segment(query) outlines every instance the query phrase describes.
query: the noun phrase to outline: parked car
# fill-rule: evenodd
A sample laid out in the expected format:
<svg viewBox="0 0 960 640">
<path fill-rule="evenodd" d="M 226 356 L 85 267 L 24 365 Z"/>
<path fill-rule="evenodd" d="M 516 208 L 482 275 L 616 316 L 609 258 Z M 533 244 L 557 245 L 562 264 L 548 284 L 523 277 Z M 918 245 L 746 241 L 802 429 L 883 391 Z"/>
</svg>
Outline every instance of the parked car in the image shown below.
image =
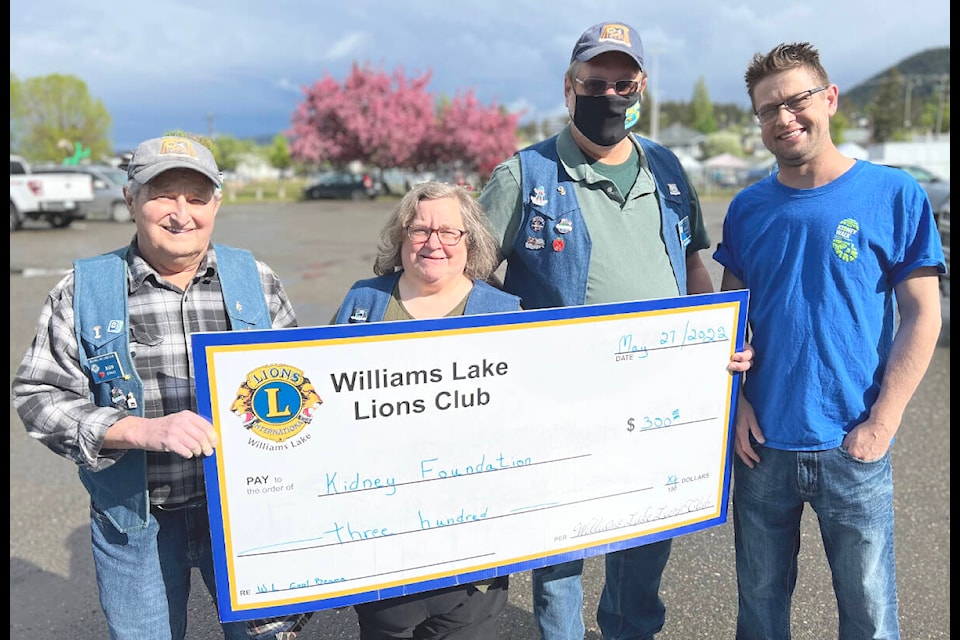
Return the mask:
<svg viewBox="0 0 960 640">
<path fill-rule="evenodd" d="M 86 220 L 107 220 L 115 222 L 128 222 L 132 220 L 124 199 L 123 188 L 127 181 L 127 173 L 119 168 L 106 165 L 55 165 L 48 164 L 33 168 L 35 173 L 60 173 L 69 172 L 85 174 L 90 176 L 93 184 L 94 194 L 93 200 L 81 203 L 80 208 Z"/>
<path fill-rule="evenodd" d="M 70 225 L 74 220 L 83 219 L 84 213 L 80 207 L 80 203 L 92 200 L 94 196 L 92 181 L 89 176 L 70 172 L 58 172 L 41 175 L 35 171 L 33 166 L 22 156 L 10 154 L 10 232 L 20 229 L 27 220 L 45 221 L 55 228 L 64 228 Z"/>
<path fill-rule="evenodd" d="M 343 199 L 360 200 L 373 199 L 380 195 L 382 187 L 377 183 L 369 173 L 354 173 L 342 171 L 337 171 L 322 174 L 303 189 L 303 196 L 305 200 L 320 199 Z"/>
<path fill-rule="evenodd" d="M 381 173 L 381 181 L 384 194 L 394 196 L 402 196 L 409 190 L 411 180 L 412 172 L 408 170 L 396 168 L 385 169 Z"/>
<path fill-rule="evenodd" d="M 940 277 L 940 288 L 943 295 L 950 296 L 950 204 L 949 199 L 942 205 L 940 213 L 937 220 L 942 243 L 947 272 Z"/>
<path fill-rule="evenodd" d="M 938 218 L 945 206 L 949 209 L 950 191 L 950 182 L 919 166 L 914 165 L 894 164 L 888 164 L 888 166 L 899 168 L 905 171 L 917 180 L 927 193 L 931 203 L 934 214 Z"/>
<path fill-rule="evenodd" d="M 947 265 L 947 273 L 940 277 L 941 290 L 945 295 L 949 295 L 949 231 L 950 182 L 917 165 L 893 164 L 887 165 L 904 170 L 917 180 L 927 193 L 940 233 Z"/>
</svg>

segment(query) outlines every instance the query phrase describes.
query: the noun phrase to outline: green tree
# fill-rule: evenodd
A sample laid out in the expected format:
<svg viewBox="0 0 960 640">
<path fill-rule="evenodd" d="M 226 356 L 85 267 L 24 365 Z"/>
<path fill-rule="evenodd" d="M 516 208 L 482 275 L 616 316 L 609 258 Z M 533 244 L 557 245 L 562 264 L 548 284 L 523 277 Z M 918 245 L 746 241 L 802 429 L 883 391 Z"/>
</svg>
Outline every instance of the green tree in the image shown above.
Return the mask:
<svg viewBox="0 0 960 640">
<path fill-rule="evenodd" d="M 845 140 L 845 131 L 849 126 L 849 120 L 843 112 L 837 111 L 830 120 L 829 127 L 832 141 L 836 144 L 842 144 Z"/>
<path fill-rule="evenodd" d="M 895 140 L 903 121 L 904 83 L 902 75 L 895 67 L 885 79 L 873 100 L 866 110 L 872 120 L 872 138 L 874 143 L 881 143 Z"/>
<path fill-rule="evenodd" d="M 949 93 L 943 99 L 939 98 L 935 101 L 925 103 L 920 116 L 918 122 L 925 130 L 936 134 L 949 133 L 950 129 L 950 110 Z"/>
<path fill-rule="evenodd" d="M 673 101 L 660 102 L 659 109 L 659 129 L 662 131 L 672 124 L 678 123 L 687 127 L 691 121 L 690 106 L 688 103 Z"/>
<path fill-rule="evenodd" d="M 278 169 L 282 179 L 284 173 L 292 164 L 288 141 L 286 137 L 282 134 L 277 134 L 272 140 L 271 144 L 267 152 L 267 156 L 271 166 Z"/>
<path fill-rule="evenodd" d="M 287 138 L 282 134 L 277 134 L 272 140 L 271 144 L 266 151 L 267 158 L 271 165 L 279 171 L 279 177 L 278 196 L 284 200 L 286 196 L 284 178 L 287 169 L 292 165 L 292 161 Z"/>
<path fill-rule="evenodd" d="M 736 132 L 729 130 L 708 133 L 702 145 L 704 156 L 708 158 L 724 153 L 729 153 L 738 157 L 743 157 L 743 146 L 741 138 Z"/>
<path fill-rule="evenodd" d="M 11 149 L 35 162 L 46 161 L 62 162 L 81 149 L 89 151 L 89 158 L 96 160 L 105 159 L 114 155 L 109 134 L 112 121 L 103 102 L 91 96 L 85 83 L 75 76 L 58 74 L 18 80 L 11 72 Z"/>
<path fill-rule="evenodd" d="M 15 125 L 18 122 L 22 119 L 24 112 L 22 93 L 22 86 L 19 80 L 15 74 L 11 71 L 10 76 L 10 152 L 13 153 L 20 148 L 17 138 L 21 133 Z"/>
<path fill-rule="evenodd" d="M 694 129 L 703 133 L 707 134 L 715 132 L 718 128 L 713 108 L 706 85 L 705 79 L 701 76 L 695 84 L 691 106 L 692 120 Z"/>
<path fill-rule="evenodd" d="M 754 124 L 753 115 L 750 110 L 746 110 L 740 106 L 732 103 L 725 104 L 713 104 L 713 110 L 716 116 L 719 131 L 721 129 L 749 127 Z"/>
<path fill-rule="evenodd" d="M 223 172 L 230 172 L 235 171 L 239 163 L 246 154 L 257 152 L 257 144 L 252 140 L 243 140 L 227 134 L 219 134 L 212 141 L 212 149 L 219 168 Z"/>
</svg>

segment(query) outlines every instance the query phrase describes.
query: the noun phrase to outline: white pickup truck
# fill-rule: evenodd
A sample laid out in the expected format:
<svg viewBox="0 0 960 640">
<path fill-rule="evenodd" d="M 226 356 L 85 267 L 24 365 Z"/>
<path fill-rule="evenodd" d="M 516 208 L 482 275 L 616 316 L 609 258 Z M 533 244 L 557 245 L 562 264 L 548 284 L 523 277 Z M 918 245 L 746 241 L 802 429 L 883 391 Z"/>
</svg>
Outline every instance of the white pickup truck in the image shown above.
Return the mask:
<svg viewBox="0 0 960 640">
<path fill-rule="evenodd" d="M 38 174 L 32 173 L 29 163 L 22 157 L 10 154 L 10 228 L 11 232 L 21 228 L 25 220 L 46 220 L 52 227 L 61 228 L 69 226 L 73 221 L 85 217 L 79 203 L 94 200 L 94 191 L 91 177 L 85 174 L 75 173 L 50 173 Z"/>
</svg>

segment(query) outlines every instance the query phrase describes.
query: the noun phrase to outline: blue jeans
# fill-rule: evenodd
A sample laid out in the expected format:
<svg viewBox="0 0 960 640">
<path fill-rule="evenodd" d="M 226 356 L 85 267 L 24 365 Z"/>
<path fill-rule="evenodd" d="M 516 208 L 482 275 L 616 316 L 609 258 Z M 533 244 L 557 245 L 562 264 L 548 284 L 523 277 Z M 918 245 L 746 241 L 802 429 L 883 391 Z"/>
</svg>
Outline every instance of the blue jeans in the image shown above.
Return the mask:
<svg viewBox="0 0 960 640">
<path fill-rule="evenodd" d="M 665 606 L 659 595 L 660 582 L 671 551 L 672 539 L 661 541 L 610 553 L 605 556 L 605 582 L 598 605 L 597 620 L 604 640 L 652 640 L 657 632 L 661 631 L 665 622 Z"/>
<path fill-rule="evenodd" d="M 597 621 L 605 640 L 649 640 L 662 629 L 665 619 L 665 607 L 659 596 L 660 580 L 671 550 L 671 539 L 610 553 L 605 556 L 606 579 L 597 610 Z M 583 640 L 585 631 L 582 613 L 583 595 L 581 579 L 583 560 L 577 560 L 533 570 L 534 617 L 542 640 Z"/>
<path fill-rule="evenodd" d="M 761 460 L 752 470 L 734 456 L 733 510 L 739 601 L 736 640 L 771 639 L 790 640 L 791 601 L 797 578 L 801 520 L 805 502 L 815 510 L 838 604 L 839 640 L 876 639 L 896 639 L 900 637 L 895 573 L 892 469 L 889 450 L 880 460 L 865 462 L 854 458 L 841 448 L 808 452 L 776 450 L 756 445 Z"/>
<path fill-rule="evenodd" d="M 584 562 L 580 559 L 532 570 L 534 618 L 542 640 L 583 640 L 585 632 L 582 610 L 583 595 L 581 577 Z"/>
<path fill-rule="evenodd" d="M 112 640 L 182 640 L 186 634 L 188 601 L 191 583 L 191 569 L 197 567 L 209 592 L 216 602 L 216 587 L 207 510 L 203 503 L 167 512 L 153 508 L 146 528 L 124 534 L 119 532 L 102 513 L 91 507 L 91 526 L 93 553 L 101 605 L 105 615 Z M 231 640 L 247 639 L 244 622 L 222 623 L 225 637 Z"/>
</svg>

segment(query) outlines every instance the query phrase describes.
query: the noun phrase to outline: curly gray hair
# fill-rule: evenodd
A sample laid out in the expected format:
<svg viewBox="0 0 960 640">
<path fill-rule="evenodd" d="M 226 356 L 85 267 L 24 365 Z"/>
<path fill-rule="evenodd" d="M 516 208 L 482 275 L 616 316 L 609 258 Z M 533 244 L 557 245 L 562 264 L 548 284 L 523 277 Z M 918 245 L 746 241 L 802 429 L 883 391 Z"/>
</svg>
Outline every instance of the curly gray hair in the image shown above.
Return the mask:
<svg viewBox="0 0 960 640">
<path fill-rule="evenodd" d="M 484 225 L 485 211 L 466 187 L 440 182 L 425 182 L 415 186 L 404 195 L 381 231 L 378 252 L 373 268 L 375 275 L 385 275 L 402 268 L 401 247 L 407 238 L 406 229 L 416 215 L 420 201 L 450 198 L 458 202 L 466 233 L 463 240 L 467 243 L 467 258 L 464 274 L 475 280 L 487 280 L 499 265 L 497 241 Z"/>
</svg>

